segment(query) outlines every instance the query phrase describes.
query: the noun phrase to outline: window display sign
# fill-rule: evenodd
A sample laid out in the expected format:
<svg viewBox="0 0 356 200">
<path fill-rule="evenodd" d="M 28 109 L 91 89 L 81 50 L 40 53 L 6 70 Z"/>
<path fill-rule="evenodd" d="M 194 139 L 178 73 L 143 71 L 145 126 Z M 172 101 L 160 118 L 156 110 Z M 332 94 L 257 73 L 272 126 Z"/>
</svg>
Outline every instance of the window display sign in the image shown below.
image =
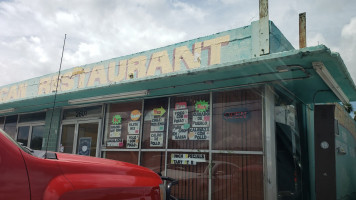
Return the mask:
<svg viewBox="0 0 356 200">
<path fill-rule="evenodd" d="M 160 116 L 160 117 L 164 115 L 166 111 L 162 106 L 161 108 L 157 108 L 153 109 L 153 115 L 156 116 Z"/>
<path fill-rule="evenodd" d="M 88 156 L 90 155 L 91 142 L 92 138 L 90 137 L 83 137 L 79 139 L 78 152 L 79 155 L 83 155 Z"/>
<path fill-rule="evenodd" d="M 207 127 L 193 127 L 189 129 L 189 136 L 188 134 L 189 140 L 209 140 L 209 128 Z"/>
<path fill-rule="evenodd" d="M 188 109 L 183 109 L 185 110 L 174 110 L 173 113 L 173 124 L 187 124 L 188 122 Z"/>
<path fill-rule="evenodd" d="M 196 163 L 202 162 L 206 162 L 205 155 L 206 154 L 171 154 L 171 164 L 175 164 L 190 165 L 196 165 Z"/>
<path fill-rule="evenodd" d="M 175 105 L 175 110 L 186 109 L 187 109 L 187 102 L 177 102 Z"/>
<path fill-rule="evenodd" d="M 172 132 L 172 140 L 186 140 L 188 139 L 187 135 L 188 137 L 188 129 L 186 129 L 185 130 L 184 125 L 177 125 L 173 127 Z"/>
<path fill-rule="evenodd" d="M 110 147 L 123 147 L 123 142 L 121 138 L 111 138 L 113 139 L 108 139 L 107 141 L 107 145 L 105 146 Z"/>
<path fill-rule="evenodd" d="M 139 135 L 127 135 L 127 142 L 126 147 L 129 148 L 138 148 L 139 144 Z"/>
<path fill-rule="evenodd" d="M 130 121 L 128 124 L 128 134 L 139 134 L 140 126 L 140 121 Z"/>
<path fill-rule="evenodd" d="M 122 126 L 120 125 L 110 125 L 110 132 L 109 136 L 112 137 L 121 137 L 121 130 Z"/>
<path fill-rule="evenodd" d="M 223 113 L 223 118 L 225 121 L 232 122 L 242 122 L 250 118 L 250 112 L 245 108 L 231 108 L 226 110 Z"/>
<path fill-rule="evenodd" d="M 163 117 L 161 118 L 153 118 L 151 121 L 151 131 L 153 132 L 160 131 L 164 131 L 165 122 L 165 118 Z"/>
<path fill-rule="evenodd" d="M 205 112 L 207 111 L 209 107 L 209 103 L 207 101 L 201 100 L 202 101 L 198 101 L 195 105 L 195 110 L 199 112 Z"/>
<path fill-rule="evenodd" d="M 120 115 L 114 115 L 112 120 L 112 124 L 119 125 L 117 124 L 121 124 L 122 119 Z"/>
<path fill-rule="evenodd" d="M 209 127 L 210 123 L 210 113 L 208 112 L 194 112 L 193 114 L 192 123 L 192 127 Z"/>
<path fill-rule="evenodd" d="M 130 118 L 131 116 L 131 120 L 136 121 L 140 119 L 141 113 L 139 110 L 133 110 L 131 113 Z"/>
<path fill-rule="evenodd" d="M 150 133 L 150 147 L 163 147 L 163 132 L 153 132 L 155 133 Z"/>
</svg>

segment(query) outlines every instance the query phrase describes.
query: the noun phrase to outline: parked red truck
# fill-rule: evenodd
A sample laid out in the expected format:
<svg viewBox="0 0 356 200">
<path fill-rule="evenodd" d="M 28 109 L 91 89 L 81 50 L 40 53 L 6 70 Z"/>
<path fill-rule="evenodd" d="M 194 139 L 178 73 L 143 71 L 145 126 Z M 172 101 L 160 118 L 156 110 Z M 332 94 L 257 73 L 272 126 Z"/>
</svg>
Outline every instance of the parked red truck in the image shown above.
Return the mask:
<svg viewBox="0 0 356 200">
<path fill-rule="evenodd" d="M 118 199 L 130 199 L 148 200 L 165 199 L 165 190 L 161 177 L 152 171 L 146 168 L 127 163 L 111 160 L 67 154 L 41 151 L 33 151 L 20 145 L 7 135 L 4 131 L 0 129 L 0 200 L 54 200 L 58 199 L 62 200 L 101 199 L 105 200 Z"/>
</svg>

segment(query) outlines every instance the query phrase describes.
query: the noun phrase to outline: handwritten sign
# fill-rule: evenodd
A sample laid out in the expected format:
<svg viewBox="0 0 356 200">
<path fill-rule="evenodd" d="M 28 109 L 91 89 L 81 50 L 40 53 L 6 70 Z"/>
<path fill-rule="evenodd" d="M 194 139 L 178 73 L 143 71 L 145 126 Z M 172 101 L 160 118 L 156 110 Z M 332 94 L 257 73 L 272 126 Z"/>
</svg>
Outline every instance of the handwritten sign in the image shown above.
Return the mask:
<svg viewBox="0 0 356 200">
<path fill-rule="evenodd" d="M 173 124 L 187 124 L 188 122 L 188 109 L 184 109 L 186 110 L 174 110 L 173 113 Z"/>
<path fill-rule="evenodd" d="M 208 112 L 193 112 L 192 127 L 209 127 L 210 123 L 210 113 Z"/>
<path fill-rule="evenodd" d="M 205 154 L 171 154 L 171 164 L 191 165 L 195 165 L 200 162 L 206 162 Z"/>
<path fill-rule="evenodd" d="M 187 140 L 188 138 L 188 129 L 184 129 L 184 126 L 178 125 L 177 125 L 173 127 L 172 132 L 172 140 Z"/>
<path fill-rule="evenodd" d="M 209 128 L 205 127 L 193 127 L 189 129 L 189 136 L 188 134 L 189 140 L 209 140 Z"/>
<path fill-rule="evenodd" d="M 140 126 L 140 121 L 130 121 L 128 124 L 128 134 L 139 134 Z"/>
<path fill-rule="evenodd" d="M 161 132 L 153 132 L 155 133 L 150 133 L 150 147 L 163 147 L 163 133 Z"/>
<path fill-rule="evenodd" d="M 121 137 L 121 130 L 122 126 L 120 125 L 110 125 L 110 132 L 109 137 Z"/>
<path fill-rule="evenodd" d="M 153 118 L 151 121 L 151 131 L 153 132 L 160 131 L 164 131 L 165 122 L 165 118 L 163 117 L 161 118 Z"/>
<path fill-rule="evenodd" d="M 110 147 L 123 147 L 123 142 L 121 138 L 111 138 L 113 139 L 108 139 L 106 144 L 108 144 L 105 146 Z"/>
<path fill-rule="evenodd" d="M 129 148 L 138 148 L 139 144 L 139 135 L 127 135 L 127 142 L 126 147 Z"/>
</svg>

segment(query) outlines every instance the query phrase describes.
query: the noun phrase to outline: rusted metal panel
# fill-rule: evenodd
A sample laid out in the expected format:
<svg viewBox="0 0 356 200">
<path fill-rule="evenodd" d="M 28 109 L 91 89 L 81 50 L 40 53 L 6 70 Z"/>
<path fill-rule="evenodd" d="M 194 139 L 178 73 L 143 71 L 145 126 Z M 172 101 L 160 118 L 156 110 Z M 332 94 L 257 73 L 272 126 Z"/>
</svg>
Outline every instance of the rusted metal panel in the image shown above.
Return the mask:
<svg viewBox="0 0 356 200">
<path fill-rule="evenodd" d="M 306 13 L 304 12 L 305 13 L 300 13 L 299 16 L 299 48 L 305 48 L 307 46 L 306 41 Z"/>
</svg>

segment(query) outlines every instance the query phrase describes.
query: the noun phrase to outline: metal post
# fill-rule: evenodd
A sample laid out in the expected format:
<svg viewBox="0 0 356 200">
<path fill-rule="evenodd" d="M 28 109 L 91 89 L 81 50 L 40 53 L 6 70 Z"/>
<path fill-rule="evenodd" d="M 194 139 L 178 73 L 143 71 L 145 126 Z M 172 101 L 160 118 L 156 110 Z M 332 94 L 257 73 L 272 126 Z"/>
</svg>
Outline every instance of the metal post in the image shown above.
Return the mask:
<svg viewBox="0 0 356 200">
<path fill-rule="evenodd" d="M 270 53 L 269 36 L 270 31 L 269 30 L 269 21 L 268 4 L 268 0 L 259 0 L 259 47 L 260 55 L 265 55 Z"/>
<path fill-rule="evenodd" d="M 275 129 L 274 108 L 275 104 L 274 99 L 275 101 L 273 89 L 270 85 L 265 86 L 263 104 L 263 117 L 264 127 L 263 131 L 264 139 L 264 188 L 265 200 L 273 200 L 277 199 L 277 192 L 276 159 L 276 144 Z"/>
<path fill-rule="evenodd" d="M 307 46 L 306 39 L 306 13 L 304 12 L 305 13 L 300 13 L 299 16 L 299 48 L 302 49 L 300 48 L 305 48 Z"/>
</svg>

